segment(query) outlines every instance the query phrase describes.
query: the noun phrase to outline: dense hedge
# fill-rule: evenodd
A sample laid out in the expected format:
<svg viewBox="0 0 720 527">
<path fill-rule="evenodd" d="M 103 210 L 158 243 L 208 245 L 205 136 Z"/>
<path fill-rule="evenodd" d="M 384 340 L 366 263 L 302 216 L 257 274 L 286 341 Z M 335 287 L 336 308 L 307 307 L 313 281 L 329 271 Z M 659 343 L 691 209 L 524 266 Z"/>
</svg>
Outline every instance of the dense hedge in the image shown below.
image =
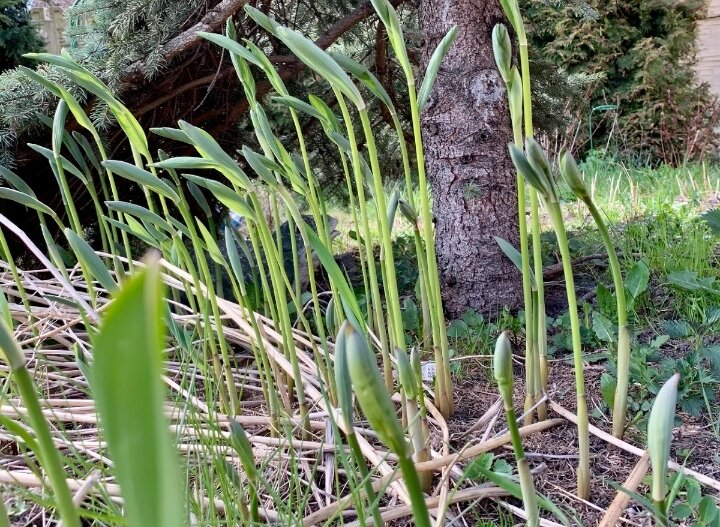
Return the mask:
<svg viewBox="0 0 720 527">
<path fill-rule="evenodd" d="M 586 94 L 572 101 L 572 111 L 579 119 L 579 128 L 565 131 L 569 141 L 575 140 L 575 148 L 581 150 L 589 147 L 588 116 L 592 108 L 604 104 L 618 104 L 618 112 L 594 113 L 594 119 L 599 121 L 593 130 L 594 145 L 608 145 L 624 158 L 643 163 L 679 163 L 688 158 L 697 158 L 717 147 L 717 136 L 713 131 L 718 119 L 718 106 L 705 87 L 699 84 L 692 67 L 695 59 L 696 21 L 705 16 L 706 6 L 704 0 L 618 0 L 611 2 L 604 0 L 521 0 L 531 31 L 532 45 L 536 54 L 565 70 L 570 75 L 588 80 Z"/>
</svg>

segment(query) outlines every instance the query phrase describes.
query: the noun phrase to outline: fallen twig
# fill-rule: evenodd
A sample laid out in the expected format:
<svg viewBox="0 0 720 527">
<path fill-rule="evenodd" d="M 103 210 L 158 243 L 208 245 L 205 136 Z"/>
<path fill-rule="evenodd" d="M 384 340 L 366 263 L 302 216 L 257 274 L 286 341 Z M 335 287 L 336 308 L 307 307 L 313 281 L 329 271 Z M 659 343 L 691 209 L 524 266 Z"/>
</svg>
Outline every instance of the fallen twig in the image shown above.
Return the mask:
<svg viewBox="0 0 720 527">
<path fill-rule="evenodd" d="M 589 425 L 589 432 L 610 444 L 622 449 L 639 457 L 643 456 L 646 451 L 617 438 L 593 425 Z M 684 467 L 673 461 L 668 461 L 668 467 L 673 470 L 678 471 L 682 470 L 686 474 L 691 476 L 699 482 L 716 490 L 720 491 L 720 482 L 696 471 Z M 551 399 L 550 404 L 551 409 L 569 421 L 577 424 L 577 416 Z"/>
</svg>

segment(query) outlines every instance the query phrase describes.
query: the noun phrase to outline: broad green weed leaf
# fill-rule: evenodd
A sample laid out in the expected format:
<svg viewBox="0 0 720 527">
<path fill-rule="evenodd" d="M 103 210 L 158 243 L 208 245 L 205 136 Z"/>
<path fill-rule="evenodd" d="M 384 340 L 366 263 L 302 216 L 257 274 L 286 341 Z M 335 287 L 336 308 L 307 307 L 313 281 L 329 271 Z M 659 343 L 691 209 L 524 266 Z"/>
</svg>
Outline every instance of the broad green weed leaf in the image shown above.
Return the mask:
<svg viewBox="0 0 720 527">
<path fill-rule="evenodd" d="M 629 272 L 626 279 L 625 284 L 626 289 L 633 299 L 637 299 L 639 295 L 647 290 L 649 279 L 649 267 L 644 261 L 640 260 L 633 267 Z"/>
<path fill-rule="evenodd" d="M 689 291 L 695 291 L 700 290 L 716 294 L 720 293 L 714 286 L 714 278 L 712 277 L 702 278 L 698 277 L 698 273 L 694 271 L 681 271 L 668 274 L 668 282 L 672 285 L 678 288 Z"/>
<path fill-rule="evenodd" d="M 661 326 L 663 330 L 669 337 L 674 338 L 685 338 L 691 335 L 693 331 L 689 323 L 683 320 L 665 320 L 661 322 Z"/>
<path fill-rule="evenodd" d="M 720 209 L 714 209 L 707 212 L 699 217 L 705 222 L 712 233 L 716 235 L 720 235 Z"/>
<path fill-rule="evenodd" d="M 704 316 L 704 324 L 711 326 L 717 323 L 720 319 L 720 307 L 714 306 L 706 309 Z"/>
<path fill-rule="evenodd" d="M 162 285 L 157 262 L 150 260 L 147 268 L 128 281 L 108 308 L 96 339 L 95 358 L 92 369 L 94 393 L 114 470 L 121 488 L 128 525 L 136 527 L 177 527 L 187 525 L 184 493 L 178 458 L 163 410 L 165 397 L 161 378 L 163 371 L 163 351 L 165 336 L 163 317 Z"/>
<path fill-rule="evenodd" d="M 699 350 L 701 356 L 709 362 L 714 372 L 720 372 L 720 345 L 713 345 L 704 347 Z"/>
<path fill-rule="evenodd" d="M 415 303 L 410 297 L 406 297 L 403 304 L 402 315 L 403 322 L 403 326 L 408 330 L 414 331 L 418 329 L 420 324 L 419 319 L 418 307 Z"/>
<path fill-rule="evenodd" d="M 600 387 L 602 398 L 605 403 L 609 408 L 613 408 L 614 404 L 614 400 L 616 388 L 616 379 L 611 375 L 607 373 L 602 373 L 600 381 Z"/>
<path fill-rule="evenodd" d="M 593 329 L 598 339 L 605 342 L 615 342 L 615 328 L 611 322 L 603 315 L 597 311 L 592 312 Z"/>
</svg>

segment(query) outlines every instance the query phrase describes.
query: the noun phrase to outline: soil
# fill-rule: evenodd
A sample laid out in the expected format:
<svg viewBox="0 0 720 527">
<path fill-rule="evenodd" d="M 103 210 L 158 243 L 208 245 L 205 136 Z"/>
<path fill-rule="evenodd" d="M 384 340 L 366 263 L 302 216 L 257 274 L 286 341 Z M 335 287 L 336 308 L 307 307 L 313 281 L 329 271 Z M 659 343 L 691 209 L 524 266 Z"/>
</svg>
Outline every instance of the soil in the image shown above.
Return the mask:
<svg viewBox="0 0 720 527">
<path fill-rule="evenodd" d="M 590 435 L 591 467 L 591 498 L 589 503 L 581 500 L 575 495 L 577 455 L 577 433 L 574 423 L 567 422 L 559 426 L 524 438 L 523 442 L 531 469 L 536 471 L 535 480 L 536 489 L 566 511 L 569 517 L 586 526 L 596 525 L 618 492 L 611 483 L 622 484 L 640 458 Z M 682 413 L 678 415 L 681 424 L 674 431 L 672 457 L 681 463 L 688 452 L 687 467 L 715 479 L 720 479 L 719 442 L 706 418 L 696 418 Z M 451 435 L 459 436 L 473 425 L 497 399 L 497 393 L 489 382 L 489 361 L 478 361 L 473 365 L 465 364 L 463 379 L 457 379 L 454 388 L 456 412 L 449 422 Z M 551 362 L 549 376 L 550 398 L 574 413 L 576 408 L 574 371 L 567 359 Z M 584 369 L 588 407 L 591 424 L 609 432 L 612 424 L 607 416 L 600 418 L 593 416 L 593 410 L 601 408 L 600 379 L 604 366 L 590 364 Z M 620 524 L 648 525 L 647 513 L 637 504 L 633 501 L 623 517 L 631 521 Z M 497 517 L 497 506 L 490 501 L 480 503 L 473 511 L 476 520 L 492 520 Z M 520 366 L 515 367 L 515 406 L 522 409 L 524 393 L 523 372 Z M 631 426 L 624 439 L 635 446 L 644 446 L 644 433 Z M 512 449 L 507 446 L 493 453 L 514 464 Z M 459 449 L 470 439 L 479 439 L 484 432 L 483 428 L 451 446 Z M 493 435 L 505 427 L 503 413 L 495 424 Z M 638 493 L 645 494 L 650 490 L 641 484 Z M 711 489 L 703 488 L 704 495 L 715 495 Z M 559 417 L 550 410 L 548 417 Z M 515 505 L 522 506 L 518 500 Z"/>
</svg>

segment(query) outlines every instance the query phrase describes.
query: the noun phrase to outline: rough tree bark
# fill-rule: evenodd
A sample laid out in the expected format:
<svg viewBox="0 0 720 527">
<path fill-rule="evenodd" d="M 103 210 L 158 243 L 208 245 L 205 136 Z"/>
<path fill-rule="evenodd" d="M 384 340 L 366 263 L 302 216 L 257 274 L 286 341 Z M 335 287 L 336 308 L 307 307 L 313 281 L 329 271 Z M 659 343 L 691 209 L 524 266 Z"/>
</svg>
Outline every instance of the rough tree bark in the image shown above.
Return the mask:
<svg viewBox="0 0 720 527">
<path fill-rule="evenodd" d="M 422 120 L 427 169 L 433 195 L 438 260 L 446 312 L 451 317 L 461 315 L 468 307 L 484 313 L 496 311 L 504 306 L 516 307 L 521 299 L 521 274 L 502 252 L 493 237 L 498 236 L 518 247 L 518 224 L 515 176 L 507 145 L 513 140 L 503 81 L 496 69 L 492 51 L 491 34 L 493 25 L 505 20 L 497 0 L 421 0 L 420 20 L 424 40 L 422 59 L 424 67 L 438 43 L 452 26 L 458 26 L 458 35 L 439 72 L 433 91 L 424 111 Z"/>
</svg>

